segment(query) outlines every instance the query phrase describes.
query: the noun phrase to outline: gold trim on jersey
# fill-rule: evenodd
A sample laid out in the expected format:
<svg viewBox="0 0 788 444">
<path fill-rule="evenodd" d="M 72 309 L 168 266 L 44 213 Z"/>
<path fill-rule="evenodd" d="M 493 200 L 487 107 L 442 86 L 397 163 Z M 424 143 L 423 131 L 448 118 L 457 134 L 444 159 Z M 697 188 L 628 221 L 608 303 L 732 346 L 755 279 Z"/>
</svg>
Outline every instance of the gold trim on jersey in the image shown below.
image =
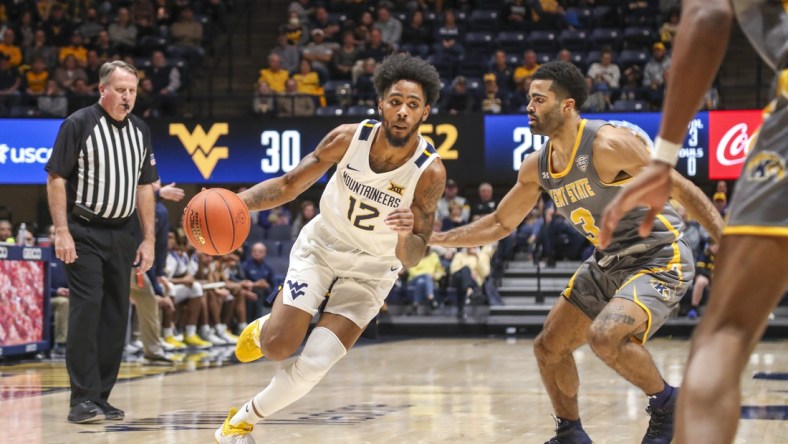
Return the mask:
<svg viewBox="0 0 788 444">
<path fill-rule="evenodd" d="M 648 307 L 639 300 L 636 293 L 636 288 L 633 288 L 633 299 L 636 304 L 646 312 L 647 316 L 647 324 L 646 329 L 643 334 L 643 339 L 641 340 L 641 344 L 645 344 L 648 339 L 648 334 L 651 328 L 652 324 L 652 316 L 651 312 Z"/>
<path fill-rule="evenodd" d="M 558 173 L 553 173 L 552 158 L 552 143 L 548 143 L 548 172 L 553 179 L 561 178 L 565 176 L 570 172 L 575 160 L 575 157 L 580 144 L 587 119 L 582 119 L 578 131 L 572 151 L 571 155 L 564 170 Z"/>
<path fill-rule="evenodd" d="M 728 226 L 724 228 L 723 235 L 743 235 L 766 236 L 788 236 L 788 227 L 768 226 L 741 225 L 739 226 Z"/>
<path fill-rule="evenodd" d="M 631 176 L 630 177 L 609 183 L 604 182 L 601 178 L 599 179 L 602 184 L 602 185 L 610 187 L 611 186 L 618 186 L 623 185 L 629 182 L 635 178 Z"/>
</svg>

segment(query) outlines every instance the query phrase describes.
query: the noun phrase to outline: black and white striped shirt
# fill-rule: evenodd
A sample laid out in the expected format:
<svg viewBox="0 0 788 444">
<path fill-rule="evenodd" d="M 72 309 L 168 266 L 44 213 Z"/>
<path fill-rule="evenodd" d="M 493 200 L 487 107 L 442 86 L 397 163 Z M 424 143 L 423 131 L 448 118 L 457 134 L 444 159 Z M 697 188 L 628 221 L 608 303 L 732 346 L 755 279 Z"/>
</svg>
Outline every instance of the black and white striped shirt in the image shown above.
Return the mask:
<svg viewBox="0 0 788 444">
<path fill-rule="evenodd" d="M 87 207 L 98 217 L 108 220 L 125 219 L 132 215 L 136 207 L 137 185 L 156 182 L 158 176 L 152 151 L 150 129 L 138 116 L 130 115 L 122 122 L 115 121 L 100 105 L 96 104 L 75 112 L 62 123 L 50 158 L 45 169 L 67 179 L 68 212 L 78 203 Z"/>
</svg>

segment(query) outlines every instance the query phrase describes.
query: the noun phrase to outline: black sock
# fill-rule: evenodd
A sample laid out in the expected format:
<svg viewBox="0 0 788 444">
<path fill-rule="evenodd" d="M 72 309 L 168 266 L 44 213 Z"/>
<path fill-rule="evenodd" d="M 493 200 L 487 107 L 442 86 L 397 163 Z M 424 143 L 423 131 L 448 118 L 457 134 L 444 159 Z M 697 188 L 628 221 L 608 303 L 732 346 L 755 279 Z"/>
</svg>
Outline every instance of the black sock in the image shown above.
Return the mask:
<svg viewBox="0 0 788 444">
<path fill-rule="evenodd" d="M 652 395 L 648 395 L 649 399 L 649 405 L 652 407 L 663 407 L 670 398 L 673 393 L 674 388 L 665 382 L 665 386 L 662 391 Z"/>
<path fill-rule="evenodd" d="M 558 423 L 557 428 L 560 429 L 577 428 L 582 429 L 581 419 L 575 420 L 570 420 L 559 417 L 556 417 Z"/>
</svg>

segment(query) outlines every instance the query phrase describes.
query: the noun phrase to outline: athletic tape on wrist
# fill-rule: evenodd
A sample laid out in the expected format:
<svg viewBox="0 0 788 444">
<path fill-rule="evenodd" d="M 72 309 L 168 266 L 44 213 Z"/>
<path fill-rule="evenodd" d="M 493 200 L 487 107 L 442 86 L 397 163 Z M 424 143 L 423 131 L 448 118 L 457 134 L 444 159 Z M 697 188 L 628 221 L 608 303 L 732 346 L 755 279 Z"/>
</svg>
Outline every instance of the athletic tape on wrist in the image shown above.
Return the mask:
<svg viewBox="0 0 788 444">
<path fill-rule="evenodd" d="M 674 166 L 677 164 L 679 152 L 682 145 L 671 142 L 665 140 L 660 137 L 657 137 L 651 159 L 659 161 Z"/>
</svg>

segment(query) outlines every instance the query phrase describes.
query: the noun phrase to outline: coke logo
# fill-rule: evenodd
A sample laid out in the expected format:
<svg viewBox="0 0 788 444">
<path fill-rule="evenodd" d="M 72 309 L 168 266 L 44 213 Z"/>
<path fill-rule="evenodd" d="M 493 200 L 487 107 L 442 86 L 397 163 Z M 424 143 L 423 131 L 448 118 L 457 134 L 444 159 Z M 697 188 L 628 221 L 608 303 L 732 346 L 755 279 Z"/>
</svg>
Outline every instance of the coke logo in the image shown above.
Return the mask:
<svg viewBox="0 0 788 444">
<path fill-rule="evenodd" d="M 744 162 L 746 157 L 750 137 L 748 133 L 748 127 L 746 123 L 739 123 L 730 128 L 723 136 L 720 140 L 717 147 L 716 152 L 717 161 L 724 166 L 730 166 L 739 164 Z"/>
</svg>

